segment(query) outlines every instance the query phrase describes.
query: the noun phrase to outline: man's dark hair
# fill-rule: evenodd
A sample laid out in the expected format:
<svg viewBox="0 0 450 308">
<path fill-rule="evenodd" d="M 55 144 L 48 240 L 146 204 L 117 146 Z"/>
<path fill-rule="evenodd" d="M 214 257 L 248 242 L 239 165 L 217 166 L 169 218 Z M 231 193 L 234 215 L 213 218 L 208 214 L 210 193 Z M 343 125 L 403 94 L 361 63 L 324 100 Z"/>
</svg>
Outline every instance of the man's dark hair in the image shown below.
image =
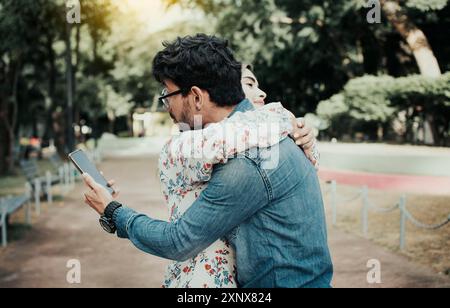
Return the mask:
<svg viewBox="0 0 450 308">
<path fill-rule="evenodd" d="M 179 37 L 173 42 L 163 42 L 165 49 L 159 52 L 156 56 L 153 62 L 153 74 L 157 81 L 171 80 L 182 90 L 185 97 L 194 85 L 208 92 L 212 101 L 219 106 L 234 106 L 240 103 L 245 97 L 241 84 L 242 64 L 236 60 L 231 50 L 227 41 L 214 36 L 210 36 L 203 34 L 198 34 L 194 36 Z"/>
</svg>

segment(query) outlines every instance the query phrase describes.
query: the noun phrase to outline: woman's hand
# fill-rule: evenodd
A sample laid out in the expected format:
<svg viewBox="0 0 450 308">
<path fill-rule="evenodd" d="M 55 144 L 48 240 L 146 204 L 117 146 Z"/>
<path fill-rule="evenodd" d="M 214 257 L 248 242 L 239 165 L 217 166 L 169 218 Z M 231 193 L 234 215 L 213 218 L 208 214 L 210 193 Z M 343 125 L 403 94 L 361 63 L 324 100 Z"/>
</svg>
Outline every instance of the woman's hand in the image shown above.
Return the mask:
<svg viewBox="0 0 450 308">
<path fill-rule="evenodd" d="M 99 184 L 88 174 L 83 174 L 82 176 L 84 180 L 85 184 L 89 190 L 88 192 L 84 193 L 84 202 L 97 212 L 98 214 L 103 215 L 106 208 L 109 204 L 111 202 L 119 195 L 119 191 L 114 188 L 115 182 L 113 180 L 108 182 L 108 186 L 114 189 L 113 195 L 110 194 L 106 188 Z"/>
<path fill-rule="evenodd" d="M 313 151 L 316 140 L 314 133 L 312 128 L 307 125 L 303 119 L 299 119 L 301 120 L 296 120 L 296 127 L 294 127 L 294 131 L 292 136 L 297 145 L 301 147 L 305 153 L 307 157 L 312 163 L 313 165 L 317 165 L 317 161 L 314 157 Z"/>
</svg>

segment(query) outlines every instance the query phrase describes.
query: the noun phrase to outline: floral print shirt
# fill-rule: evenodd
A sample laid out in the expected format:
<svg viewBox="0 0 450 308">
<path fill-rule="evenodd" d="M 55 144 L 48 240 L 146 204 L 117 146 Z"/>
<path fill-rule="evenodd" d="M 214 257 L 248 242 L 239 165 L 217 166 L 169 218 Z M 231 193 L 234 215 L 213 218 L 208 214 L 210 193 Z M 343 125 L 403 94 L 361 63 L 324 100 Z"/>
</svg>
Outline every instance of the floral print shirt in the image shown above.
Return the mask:
<svg viewBox="0 0 450 308">
<path fill-rule="evenodd" d="M 175 223 L 195 201 L 206 187 L 212 173 L 214 164 L 224 164 L 230 159 L 237 155 L 253 148 L 266 148 L 276 145 L 287 137 L 293 130 L 293 115 L 278 103 L 272 103 L 253 111 L 243 113 L 239 112 L 219 123 L 213 124 L 202 130 L 184 132 L 174 137 L 164 146 L 159 163 L 159 172 L 163 193 L 169 209 L 170 221 Z M 173 262 L 167 268 L 163 287 L 168 288 L 236 288 L 235 252 L 226 240 L 220 239 L 193 258 L 183 262 Z"/>
</svg>

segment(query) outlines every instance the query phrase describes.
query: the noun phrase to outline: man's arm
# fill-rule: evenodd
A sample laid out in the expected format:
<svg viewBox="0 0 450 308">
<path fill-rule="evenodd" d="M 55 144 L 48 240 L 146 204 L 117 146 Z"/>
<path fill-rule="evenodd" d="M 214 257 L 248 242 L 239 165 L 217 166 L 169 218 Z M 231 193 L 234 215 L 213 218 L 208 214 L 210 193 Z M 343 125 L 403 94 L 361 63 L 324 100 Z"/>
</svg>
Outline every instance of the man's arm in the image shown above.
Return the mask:
<svg viewBox="0 0 450 308">
<path fill-rule="evenodd" d="M 125 207 L 119 208 L 114 214 L 113 218 L 118 230 L 118 237 L 127 238 L 139 249 L 156 256 L 177 261 L 184 261 L 195 256 L 220 238 L 228 234 L 236 227 L 249 218 L 268 203 L 268 193 L 258 168 L 250 159 L 239 157 L 229 161 L 227 165 L 217 165 L 208 186 L 183 216 L 175 224 L 152 219 Z"/>
</svg>

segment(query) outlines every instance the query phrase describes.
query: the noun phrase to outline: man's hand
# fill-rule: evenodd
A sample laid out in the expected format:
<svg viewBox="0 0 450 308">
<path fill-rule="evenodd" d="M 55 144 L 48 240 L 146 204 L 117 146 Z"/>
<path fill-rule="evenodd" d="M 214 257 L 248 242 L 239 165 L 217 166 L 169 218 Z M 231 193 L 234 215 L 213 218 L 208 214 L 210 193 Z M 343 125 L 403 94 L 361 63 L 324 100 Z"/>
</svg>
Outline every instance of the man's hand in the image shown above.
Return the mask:
<svg viewBox="0 0 450 308">
<path fill-rule="evenodd" d="M 314 157 L 313 152 L 313 147 L 316 142 L 316 139 L 314 135 L 313 131 L 311 127 L 307 126 L 303 119 L 296 121 L 296 127 L 294 127 L 294 131 L 292 136 L 297 145 L 301 147 L 305 153 L 307 157 L 312 163 L 314 165 L 316 165 L 317 161 Z"/>
<path fill-rule="evenodd" d="M 82 174 L 85 184 L 89 188 L 89 192 L 84 193 L 84 202 L 92 208 L 101 215 L 103 215 L 105 210 L 109 203 L 113 201 L 118 196 L 119 192 L 117 189 L 114 189 L 114 193 L 112 197 L 108 190 L 99 184 L 88 174 Z M 113 187 L 115 185 L 115 181 L 109 181 L 108 184 L 109 187 Z"/>
</svg>

